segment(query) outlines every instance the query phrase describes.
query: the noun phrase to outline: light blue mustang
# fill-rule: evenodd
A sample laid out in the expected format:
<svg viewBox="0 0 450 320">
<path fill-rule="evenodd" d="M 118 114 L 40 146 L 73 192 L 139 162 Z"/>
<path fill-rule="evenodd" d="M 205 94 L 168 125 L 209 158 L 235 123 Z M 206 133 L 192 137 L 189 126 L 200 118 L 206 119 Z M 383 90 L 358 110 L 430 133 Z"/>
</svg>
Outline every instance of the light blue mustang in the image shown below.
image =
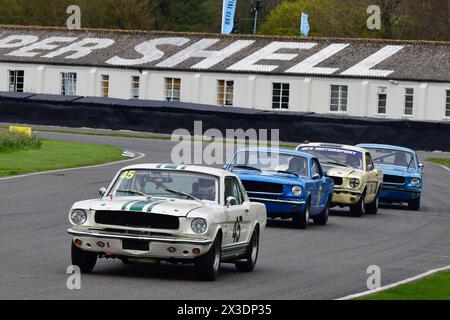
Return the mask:
<svg viewBox="0 0 450 320">
<path fill-rule="evenodd" d="M 370 144 L 360 144 L 358 147 L 364 148 L 371 152 L 374 161 L 379 169 L 383 170 L 384 176 L 383 185 L 380 196 L 380 201 L 391 203 L 407 203 L 410 210 L 420 210 L 421 194 L 423 187 L 423 165 L 419 160 L 417 153 L 410 149 L 402 147 L 388 145 Z"/>
<path fill-rule="evenodd" d="M 334 185 L 332 179 L 326 177 L 323 172 L 319 161 L 315 156 L 300 152 L 290 150 L 263 148 L 248 148 L 239 150 L 225 167 L 225 169 L 233 172 L 239 176 L 249 196 L 251 201 L 265 203 L 269 218 L 293 219 L 294 225 L 301 229 L 306 229 L 311 218 L 315 224 L 322 225 L 327 224 Z"/>
</svg>

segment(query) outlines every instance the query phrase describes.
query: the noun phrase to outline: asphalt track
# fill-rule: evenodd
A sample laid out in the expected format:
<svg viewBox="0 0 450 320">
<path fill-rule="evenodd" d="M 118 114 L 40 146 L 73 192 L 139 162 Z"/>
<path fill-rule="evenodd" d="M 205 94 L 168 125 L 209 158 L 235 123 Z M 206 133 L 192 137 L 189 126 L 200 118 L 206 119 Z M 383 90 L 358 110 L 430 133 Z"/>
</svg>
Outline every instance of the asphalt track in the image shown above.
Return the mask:
<svg viewBox="0 0 450 320">
<path fill-rule="evenodd" d="M 82 276 L 82 289 L 71 291 L 66 288 L 67 268 L 70 264 L 70 237 L 66 234 L 68 210 L 74 201 L 97 197 L 99 187 L 106 186 L 122 164 L 97 168 L 76 170 L 0 181 L 0 299 L 333 299 L 366 290 L 367 268 L 372 265 L 381 267 L 382 285 L 402 280 L 435 268 L 450 265 L 450 172 L 438 166 L 427 164 L 425 171 L 425 190 L 423 196 L 423 209 L 419 212 L 411 212 L 397 206 L 382 208 L 377 216 L 366 215 L 362 218 L 351 218 L 341 211 L 335 211 L 327 226 L 323 227 L 311 225 L 307 231 L 291 229 L 288 223 L 273 223 L 262 236 L 260 256 L 256 270 L 250 274 L 238 274 L 232 265 L 224 265 L 219 279 L 214 283 L 198 282 L 190 266 L 177 265 L 129 266 L 117 261 L 99 260 L 93 274 Z M 73 141 L 83 141 L 104 144 L 112 144 L 132 151 L 145 153 L 147 157 L 138 162 L 170 162 L 170 153 L 174 144 L 168 141 L 44 133 L 40 136 Z"/>
</svg>

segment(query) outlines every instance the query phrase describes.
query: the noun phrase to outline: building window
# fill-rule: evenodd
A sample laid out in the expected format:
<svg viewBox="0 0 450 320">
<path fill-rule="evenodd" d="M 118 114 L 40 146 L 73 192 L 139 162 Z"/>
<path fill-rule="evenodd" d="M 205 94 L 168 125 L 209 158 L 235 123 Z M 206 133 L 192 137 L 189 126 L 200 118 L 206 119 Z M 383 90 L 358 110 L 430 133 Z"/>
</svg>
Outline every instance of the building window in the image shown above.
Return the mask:
<svg viewBox="0 0 450 320">
<path fill-rule="evenodd" d="M 181 81 L 181 79 L 175 78 L 166 78 L 165 81 L 165 90 L 166 100 L 169 101 L 180 101 Z"/>
<path fill-rule="evenodd" d="M 273 83 L 272 107 L 274 109 L 288 109 L 289 107 L 289 98 L 290 84 L 286 83 Z"/>
<path fill-rule="evenodd" d="M 386 114 L 387 108 L 387 88 L 385 87 L 380 87 L 378 93 L 378 114 Z"/>
<path fill-rule="evenodd" d="M 12 92 L 23 92 L 24 90 L 24 71 L 22 70 L 10 70 L 9 73 L 9 91 Z"/>
<path fill-rule="evenodd" d="M 447 90 L 446 93 L 446 109 L 445 113 L 446 117 L 450 117 L 450 90 Z"/>
<path fill-rule="evenodd" d="M 77 78 L 77 74 L 75 73 L 61 73 L 62 78 L 61 85 L 61 94 L 64 95 L 72 95 L 72 96 L 76 95 Z"/>
<path fill-rule="evenodd" d="M 233 105 L 234 85 L 234 81 L 230 81 L 220 80 L 218 82 L 218 105 L 223 106 L 231 106 Z"/>
<path fill-rule="evenodd" d="M 407 115 L 413 115 L 414 99 L 414 89 L 410 88 L 406 88 L 405 91 L 405 107 L 404 114 Z"/>
<path fill-rule="evenodd" d="M 139 99 L 140 95 L 140 77 L 138 76 L 134 76 L 132 77 L 131 86 L 131 99 Z"/>
<path fill-rule="evenodd" d="M 109 97 L 109 75 L 101 75 L 101 96 L 104 97 Z"/>
<path fill-rule="evenodd" d="M 348 86 L 340 85 L 332 85 L 331 88 L 331 98 L 330 111 L 336 112 L 340 111 L 342 112 L 346 112 L 347 110 L 348 90 Z"/>
</svg>

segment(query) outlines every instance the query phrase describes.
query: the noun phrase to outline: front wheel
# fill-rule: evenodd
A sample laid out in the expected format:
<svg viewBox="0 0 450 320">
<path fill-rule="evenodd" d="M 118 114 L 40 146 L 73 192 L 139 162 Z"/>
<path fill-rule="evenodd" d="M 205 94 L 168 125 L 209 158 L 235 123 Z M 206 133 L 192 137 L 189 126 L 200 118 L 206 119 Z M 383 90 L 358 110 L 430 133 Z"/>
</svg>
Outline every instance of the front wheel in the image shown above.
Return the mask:
<svg viewBox="0 0 450 320">
<path fill-rule="evenodd" d="M 350 206 L 350 215 L 353 217 L 361 217 L 364 215 L 365 211 L 365 191 L 361 196 L 359 201 L 354 205 Z"/>
<path fill-rule="evenodd" d="M 72 242 L 71 253 L 71 257 L 72 265 L 75 265 L 79 267 L 81 272 L 84 273 L 91 273 L 95 266 L 97 259 L 98 255 L 96 253 L 85 251 L 79 248 Z"/>
<path fill-rule="evenodd" d="M 376 197 L 373 202 L 366 205 L 365 209 L 368 214 L 374 214 L 374 215 L 378 213 L 379 203 L 379 193 L 377 193 Z"/>
<path fill-rule="evenodd" d="M 243 260 L 240 261 L 235 263 L 236 268 L 238 272 L 252 272 L 255 268 L 259 252 L 259 233 L 257 229 L 255 228 L 253 232 L 252 237 L 248 246 L 248 248 Z"/>
<path fill-rule="evenodd" d="M 315 217 L 313 217 L 314 224 L 317 225 L 325 226 L 327 224 L 329 217 L 330 208 L 331 204 L 331 199 L 329 199 L 324 210 L 318 215 Z"/>
<path fill-rule="evenodd" d="M 304 211 L 298 214 L 293 217 L 293 224 L 295 228 L 302 229 L 307 229 L 309 224 L 310 212 L 310 202 L 309 199 L 305 207 Z"/>
<path fill-rule="evenodd" d="M 221 250 L 222 242 L 221 237 L 222 236 L 218 235 L 208 253 L 198 258 L 195 265 L 199 273 L 199 279 L 206 281 L 215 281 L 218 275 L 220 270 L 221 260 Z"/>
<path fill-rule="evenodd" d="M 416 211 L 420 210 L 421 204 L 421 199 L 419 198 L 418 198 L 411 200 L 408 204 L 408 209 L 411 210 Z"/>
</svg>

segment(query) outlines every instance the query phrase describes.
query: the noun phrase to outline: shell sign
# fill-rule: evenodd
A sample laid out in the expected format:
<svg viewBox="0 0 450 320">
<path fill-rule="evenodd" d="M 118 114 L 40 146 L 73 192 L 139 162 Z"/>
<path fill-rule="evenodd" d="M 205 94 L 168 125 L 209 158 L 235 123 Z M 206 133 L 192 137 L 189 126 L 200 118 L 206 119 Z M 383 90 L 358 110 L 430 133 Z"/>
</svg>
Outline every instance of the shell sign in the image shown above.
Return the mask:
<svg viewBox="0 0 450 320">
<path fill-rule="evenodd" d="M 438 63 L 447 64 L 444 69 L 448 68 L 449 44 L 412 43 L 406 42 L 368 40 L 316 39 L 259 37 L 149 32 L 129 32 L 86 30 L 81 31 L 62 29 L 30 28 L 0 28 L 0 62 L 11 61 L 17 62 L 63 64 L 144 69 L 168 69 L 188 71 L 200 70 L 221 72 L 268 73 L 291 75 L 309 75 L 343 77 L 354 77 L 411 79 L 436 78 L 436 74 L 429 74 L 435 67 L 421 72 L 420 68 L 430 67 L 430 58 L 436 57 Z M 421 61 L 420 65 L 414 61 Z"/>
</svg>

